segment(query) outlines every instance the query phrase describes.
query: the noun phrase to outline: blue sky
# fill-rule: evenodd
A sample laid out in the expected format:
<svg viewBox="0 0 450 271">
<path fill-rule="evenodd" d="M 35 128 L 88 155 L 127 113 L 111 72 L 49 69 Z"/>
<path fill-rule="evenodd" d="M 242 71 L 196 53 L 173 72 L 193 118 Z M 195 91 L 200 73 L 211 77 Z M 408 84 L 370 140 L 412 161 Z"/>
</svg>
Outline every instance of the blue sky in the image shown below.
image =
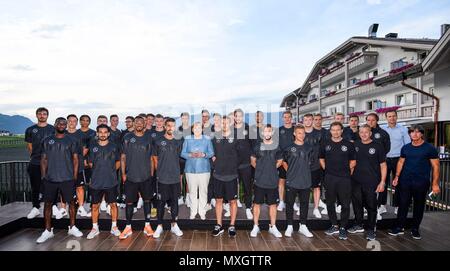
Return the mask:
<svg viewBox="0 0 450 271">
<path fill-rule="evenodd" d="M 228 111 L 237 106 L 253 111 L 259 108 L 265 111 L 277 110 L 282 97 L 302 84 L 316 61 L 351 36 L 366 35 L 369 24 L 380 23 L 379 37 L 389 32 L 398 32 L 401 38 L 439 38 L 441 24 L 450 22 L 450 0 L 421 1 L 417 0 L 399 1 L 375 0 L 320 1 L 100 1 L 69 0 L 65 1 L 16 1 L 0 0 L 0 112 L 6 114 L 19 114 L 34 118 L 34 109 L 39 106 L 48 106 L 52 120 L 60 115 L 88 113 L 92 115 L 118 113 L 122 116 L 144 112 L 160 112 L 167 115 L 177 115 L 182 111 L 198 111 L 204 107 Z"/>
</svg>

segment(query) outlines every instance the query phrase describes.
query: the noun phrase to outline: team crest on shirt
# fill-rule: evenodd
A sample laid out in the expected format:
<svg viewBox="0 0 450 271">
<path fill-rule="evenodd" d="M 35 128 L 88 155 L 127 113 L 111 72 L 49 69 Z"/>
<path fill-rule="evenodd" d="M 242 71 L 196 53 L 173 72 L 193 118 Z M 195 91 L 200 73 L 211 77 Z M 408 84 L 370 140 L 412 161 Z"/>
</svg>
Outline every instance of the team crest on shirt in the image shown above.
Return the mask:
<svg viewBox="0 0 450 271">
<path fill-rule="evenodd" d="M 166 141 L 162 141 L 161 144 L 162 146 L 166 146 L 167 144 L 167 142 Z"/>
<path fill-rule="evenodd" d="M 341 145 L 341 150 L 344 152 L 348 151 L 347 150 L 347 146 L 343 145 L 342 147 Z"/>
<path fill-rule="evenodd" d="M 234 139 L 233 138 L 229 138 L 228 141 L 230 144 L 233 143 Z"/>
<path fill-rule="evenodd" d="M 94 153 L 98 152 L 98 147 L 94 147 L 93 150 Z"/>
<path fill-rule="evenodd" d="M 261 144 L 260 149 L 261 151 L 265 151 L 266 149 L 266 147 L 262 145 Z"/>
<path fill-rule="evenodd" d="M 355 151 L 358 152 L 359 152 L 359 147 L 355 147 Z"/>
<path fill-rule="evenodd" d="M 373 154 L 371 155 L 375 154 L 376 151 L 375 148 L 370 148 L 369 150 L 369 154 Z"/>
<path fill-rule="evenodd" d="M 374 136 L 376 139 L 380 139 L 381 136 L 380 133 L 375 133 Z"/>
<path fill-rule="evenodd" d="M 331 151 L 331 146 L 329 145 L 328 144 L 325 148 L 326 151 Z"/>
<path fill-rule="evenodd" d="M 131 143 L 135 143 L 136 141 L 136 140 L 133 136 L 130 140 Z"/>
<path fill-rule="evenodd" d="M 151 136 L 151 137 L 155 138 L 153 137 L 156 137 L 156 133 L 152 133 Z"/>
<path fill-rule="evenodd" d="M 52 139 L 50 141 L 49 139 L 49 144 L 52 145 L 56 142 Z"/>
<path fill-rule="evenodd" d="M 39 131 L 37 130 L 39 129 L 36 128 L 32 129 L 33 134 L 34 133 L 37 133 Z"/>
<path fill-rule="evenodd" d="M 298 150 L 294 147 L 292 147 L 291 150 L 291 152 L 296 152 Z"/>
<path fill-rule="evenodd" d="M 281 130 L 280 133 L 281 134 L 285 134 L 285 130 Z"/>
<path fill-rule="evenodd" d="M 220 143 L 222 141 L 220 139 L 216 139 L 216 143 Z"/>
</svg>

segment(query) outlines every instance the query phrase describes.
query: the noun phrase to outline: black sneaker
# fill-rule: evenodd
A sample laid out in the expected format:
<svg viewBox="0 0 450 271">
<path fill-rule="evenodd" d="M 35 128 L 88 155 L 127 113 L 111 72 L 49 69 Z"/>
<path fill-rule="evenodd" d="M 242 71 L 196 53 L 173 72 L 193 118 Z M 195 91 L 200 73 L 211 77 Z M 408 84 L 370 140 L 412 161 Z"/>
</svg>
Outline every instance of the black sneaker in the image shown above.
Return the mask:
<svg viewBox="0 0 450 271">
<path fill-rule="evenodd" d="M 372 230 L 368 230 L 367 232 L 366 239 L 370 241 L 374 241 L 376 238 L 376 233 Z"/>
<path fill-rule="evenodd" d="M 359 225 L 356 225 L 354 226 L 349 229 L 348 230 L 349 233 L 353 234 L 358 233 L 362 233 L 364 232 L 364 228 L 363 227 Z"/>
<path fill-rule="evenodd" d="M 236 235 L 236 230 L 234 226 L 230 226 L 228 229 L 229 238 L 230 237 L 235 237 Z"/>
<path fill-rule="evenodd" d="M 326 232 L 325 230 L 325 234 L 330 235 L 336 234 L 339 233 L 339 229 L 338 226 L 331 226 Z"/>
<path fill-rule="evenodd" d="M 396 227 L 398 228 L 395 228 L 389 231 L 388 232 L 389 235 L 394 236 L 402 235 L 404 234 L 404 230 L 400 228 Z"/>
<path fill-rule="evenodd" d="M 413 239 L 417 240 L 421 240 L 422 238 L 420 233 L 418 229 L 411 229 L 411 235 Z"/>
<path fill-rule="evenodd" d="M 339 230 L 339 239 L 342 240 L 347 240 L 347 230 L 345 228 L 341 227 Z"/>
<path fill-rule="evenodd" d="M 215 226 L 213 232 L 212 230 L 212 235 L 214 236 L 218 236 L 222 234 L 223 234 L 224 230 L 224 228 L 220 225 L 219 224 Z"/>
</svg>

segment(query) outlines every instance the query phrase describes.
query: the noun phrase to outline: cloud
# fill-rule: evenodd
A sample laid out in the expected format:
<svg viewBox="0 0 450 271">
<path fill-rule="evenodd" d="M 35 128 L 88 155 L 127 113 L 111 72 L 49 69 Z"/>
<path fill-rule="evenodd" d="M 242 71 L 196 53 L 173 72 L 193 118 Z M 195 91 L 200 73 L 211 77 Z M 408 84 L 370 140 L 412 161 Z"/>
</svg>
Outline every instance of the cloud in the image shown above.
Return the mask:
<svg viewBox="0 0 450 271">
<path fill-rule="evenodd" d="M 10 69 L 18 71 L 32 71 L 35 69 L 28 65 L 17 64 L 19 65 L 14 65 L 9 67 Z"/>
</svg>

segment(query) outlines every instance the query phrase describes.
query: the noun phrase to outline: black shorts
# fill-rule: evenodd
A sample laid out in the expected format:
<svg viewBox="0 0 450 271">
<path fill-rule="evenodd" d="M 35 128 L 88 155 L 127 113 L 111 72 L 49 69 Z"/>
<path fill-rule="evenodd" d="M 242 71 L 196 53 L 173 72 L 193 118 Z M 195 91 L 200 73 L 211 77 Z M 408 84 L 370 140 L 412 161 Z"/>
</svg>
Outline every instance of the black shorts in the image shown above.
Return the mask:
<svg viewBox="0 0 450 271">
<path fill-rule="evenodd" d="M 127 180 L 124 185 L 125 202 L 128 204 L 137 202 L 140 194 L 144 201 L 145 200 L 151 200 L 153 196 L 152 181 L 148 180 L 143 182 L 133 182 L 129 180 Z"/>
<path fill-rule="evenodd" d="M 280 166 L 278 169 L 278 176 L 280 179 L 284 179 L 284 180 L 286 179 L 286 175 L 287 173 L 283 166 Z"/>
<path fill-rule="evenodd" d="M 61 195 L 62 199 L 62 201 L 66 203 L 71 201 L 75 199 L 76 197 L 75 186 L 75 182 L 72 180 L 68 181 L 60 182 L 54 182 L 44 181 L 44 188 L 43 201 L 47 203 L 52 203 L 56 201 L 59 201 L 58 195 Z"/>
<path fill-rule="evenodd" d="M 77 186 L 75 187 L 80 187 L 85 185 L 87 182 L 85 171 L 84 170 L 78 173 L 78 175 L 77 180 L 75 185 Z"/>
<path fill-rule="evenodd" d="M 221 199 L 230 201 L 231 200 L 238 199 L 238 179 L 237 179 L 230 181 L 221 181 L 215 178 L 214 179 L 214 185 L 213 183 L 214 191 L 214 197 L 217 199 Z"/>
<path fill-rule="evenodd" d="M 101 202 L 103 197 L 104 196 L 105 196 L 105 200 L 108 204 L 117 202 L 118 194 L 118 188 L 119 187 L 115 186 L 114 187 L 107 189 L 103 189 L 99 190 L 91 188 L 89 188 L 92 199 L 92 204 L 97 204 Z"/>
<path fill-rule="evenodd" d="M 178 204 L 178 197 L 180 196 L 181 192 L 181 188 L 179 183 L 173 184 L 165 184 L 159 183 L 157 184 L 158 188 L 157 198 L 163 202 L 171 201 L 175 203 L 176 204 Z"/>
<path fill-rule="evenodd" d="M 323 182 L 323 175 L 324 177 L 323 170 L 321 169 L 316 169 L 318 170 L 311 171 L 311 187 L 314 188 L 318 188 L 320 187 L 322 182 Z"/>
<path fill-rule="evenodd" d="M 254 186 L 254 203 L 257 204 L 262 204 L 266 203 L 269 205 L 271 205 L 279 203 L 279 192 L 278 188 L 269 189 L 256 186 Z"/>
</svg>

